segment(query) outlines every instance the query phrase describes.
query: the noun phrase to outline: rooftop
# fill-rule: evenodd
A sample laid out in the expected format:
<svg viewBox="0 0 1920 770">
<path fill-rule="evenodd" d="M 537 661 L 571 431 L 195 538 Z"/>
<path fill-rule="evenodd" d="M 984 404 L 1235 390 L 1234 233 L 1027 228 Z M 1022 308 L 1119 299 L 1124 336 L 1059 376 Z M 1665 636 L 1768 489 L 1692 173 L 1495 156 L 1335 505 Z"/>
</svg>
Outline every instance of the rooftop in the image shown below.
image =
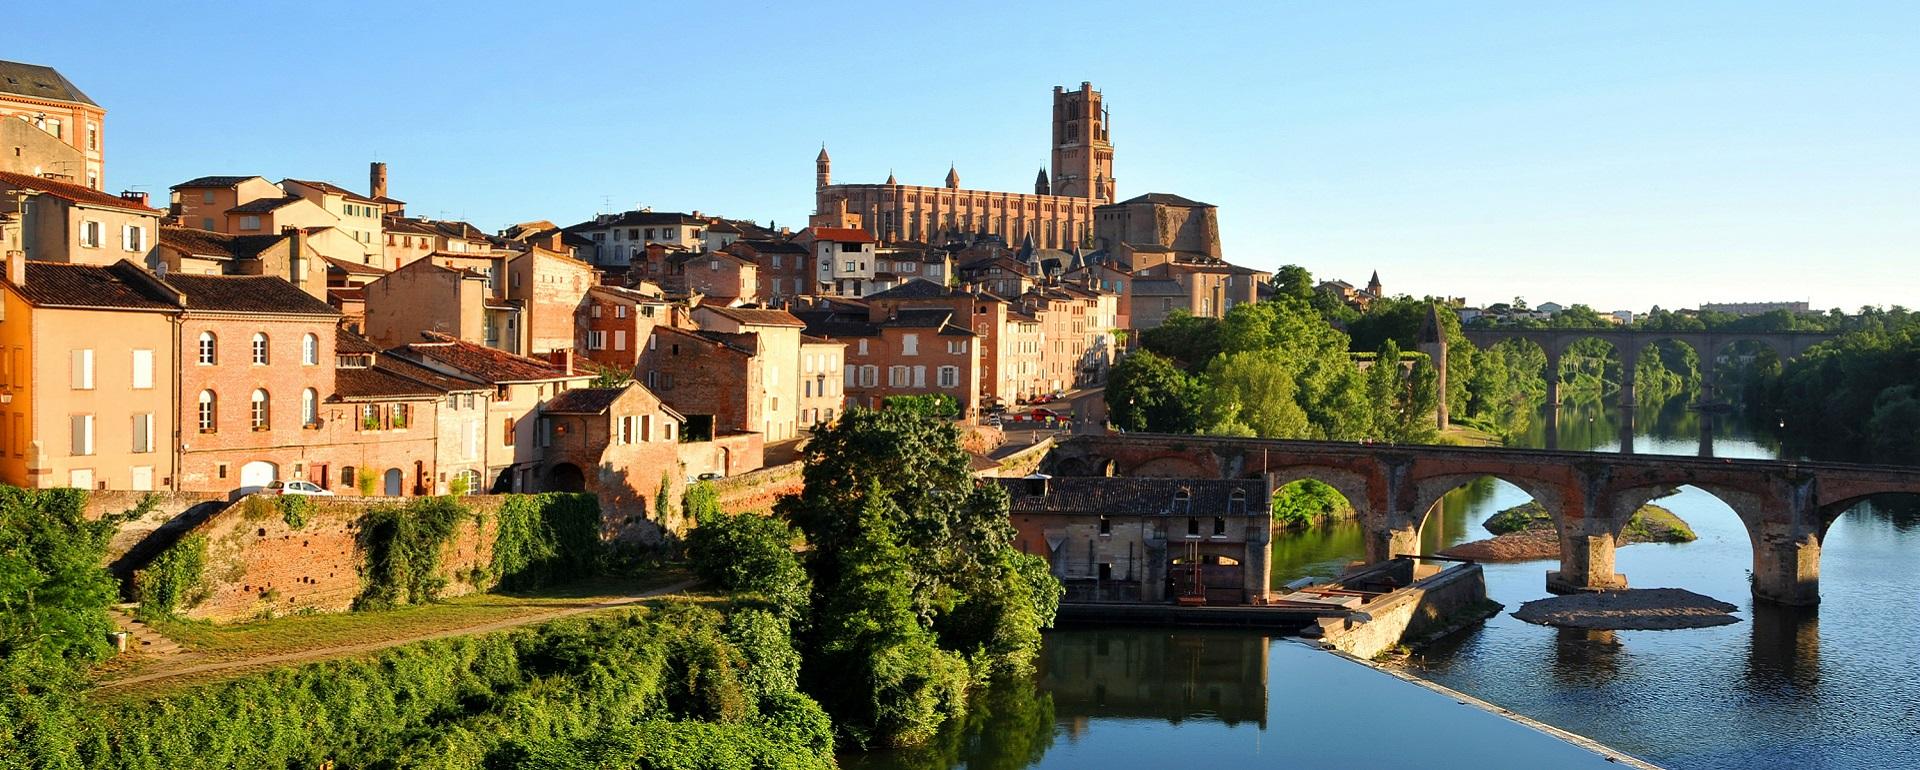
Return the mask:
<svg viewBox="0 0 1920 770">
<path fill-rule="evenodd" d="M 1022 478 L 1004 478 L 996 480 L 1008 491 L 1012 513 L 1070 513 L 1096 515 L 1130 515 L 1153 516 L 1197 514 L 1208 515 L 1248 513 L 1266 515 L 1269 509 L 1265 488 L 1260 480 L 1221 480 L 1095 477 L 1055 477 L 1046 479 Z"/>
<path fill-rule="evenodd" d="M 148 214 L 159 214 L 159 210 L 144 206 L 134 201 L 77 184 L 19 173 L 0 171 L 0 183 L 16 189 L 30 189 L 78 204 L 127 210 Z"/>
<path fill-rule="evenodd" d="M 0 92 L 39 99 L 77 103 L 98 107 L 96 103 L 54 68 L 47 66 L 0 60 Z"/>
<path fill-rule="evenodd" d="M 198 177 L 179 184 L 174 185 L 171 189 L 208 188 L 223 188 L 232 187 L 244 181 L 258 177 L 254 175 L 216 175 Z"/>
<path fill-rule="evenodd" d="M 803 327 L 807 324 L 791 313 L 784 310 L 757 308 L 738 308 L 702 305 L 699 309 L 708 311 L 743 324 L 763 326 Z"/>
<path fill-rule="evenodd" d="M 158 245 L 181 251 L 193 256 L 230 260 L 256 258 L 262 252 L 283 240 L 285 236 L 271 235 L 234 235 L 190 228 L 161 226 Z"/>
<path fill-rule="evenodd" d="M 163 281 L 185 295 L 186 308 L 191 311 L 215 311 L 280 314 L 338 316 L 339 312 L 331 306 L 279 277 L 269 276 L 222 275 L 218 276 L 175 274 L 166 277 Z"/>
<path fill-rule="evenodd" d="M 618 398 L 626 392 L 626 388 L 579 388 L 571 389 L 558 395 L 546 403 L 544 411 L 548 413 L 571 414 L 600 414 L 608 410 Z"/>
<path fill-rule="evenodd" d="M 542 361 L 505 352 L 436 332 L 422 331 L 423 341 L 408 344 L 394 349 L 394 354 L 416 359 L 424 363 L 435 364 L 487 383 L 531 382 L 564 379 L 573 376 Z"/>
</svg>

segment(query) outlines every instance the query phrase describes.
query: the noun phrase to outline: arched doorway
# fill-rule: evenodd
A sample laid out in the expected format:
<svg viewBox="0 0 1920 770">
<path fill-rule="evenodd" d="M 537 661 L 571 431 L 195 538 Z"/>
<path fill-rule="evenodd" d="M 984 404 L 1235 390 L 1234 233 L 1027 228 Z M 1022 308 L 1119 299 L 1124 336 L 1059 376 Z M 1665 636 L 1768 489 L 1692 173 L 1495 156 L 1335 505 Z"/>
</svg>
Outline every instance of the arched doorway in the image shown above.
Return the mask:
<svg viewBox="0 0 1920 770">
<path fill-rule="evenodd" d="M 278 478 L 276 464 L 265 461 L 252 461 L 243 465 L 240 470 L 240 485 L 243 491 L 250 492 L 259 491 Z"/>
<path fill-rule="evenodd" d="M 585 491 L 585 481 L 583 471 L 577 466 L 570 463 L 560 463 L 550 468 L 547 472 L 544 486 L 548 491 L 576 493 Z"/>
<path fill-rule="evenodd" d="M 404 480 L 405 474 L 398 468 L 391 468 L 384 473 L 384 494 L 393 497 L 403 496 Z"/>
</svg>

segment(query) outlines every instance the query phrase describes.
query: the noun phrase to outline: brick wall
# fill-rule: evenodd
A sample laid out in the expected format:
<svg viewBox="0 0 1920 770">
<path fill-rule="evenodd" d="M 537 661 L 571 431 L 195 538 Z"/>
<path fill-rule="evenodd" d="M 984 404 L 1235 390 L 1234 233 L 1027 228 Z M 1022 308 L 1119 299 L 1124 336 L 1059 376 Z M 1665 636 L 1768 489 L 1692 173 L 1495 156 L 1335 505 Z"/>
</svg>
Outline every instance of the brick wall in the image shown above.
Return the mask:
<svg viewBox="0 0 1920 770">
<path fill-rule="evenodd" d="M 721 509 L 729 513 L 765 513 L 772 510 L 779 497 L 799 494 L 803 488 L 803 463 L 795 462 L 770 467 L 713 482 L 715 489 L 719 496 Z"/>
<path fill-rule="evenodd" d="M 187 617 L 225 623 L 301 611 L 339 612 L 348 610 L 363 588 L 360 571 L 364 560 L 356 543 L 361 518 L 375 505 L 406 503 L 398 498 L 312 498 L 312 512 L 302 527 L 295 529 L 285 521 L 274 497 L 254 496 L 233 503 L 191 531 L 208 539 L 208 557 L 203 574 L 208 598 L 184 613 Z M 455 536 L 442 553 L 441 573 L 449 580 L 442 596 L 460 596 L 482 589 L 459 578 L 470 569 L 491 564 L 493 531 L 490 518 L 461 517 Z M 471 496 L 460 499 L 462 504 L 481 512 L 496 512 L 506 496 Z"/>
</svg>

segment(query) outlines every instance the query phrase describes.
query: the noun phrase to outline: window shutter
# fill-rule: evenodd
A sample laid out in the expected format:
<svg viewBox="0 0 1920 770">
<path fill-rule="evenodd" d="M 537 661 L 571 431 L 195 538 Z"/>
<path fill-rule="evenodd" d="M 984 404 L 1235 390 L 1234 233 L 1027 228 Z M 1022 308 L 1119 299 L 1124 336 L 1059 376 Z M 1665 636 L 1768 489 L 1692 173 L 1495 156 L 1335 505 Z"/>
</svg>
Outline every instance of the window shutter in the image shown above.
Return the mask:
<svg viewBox="0 0 1920 770">
<path fill-rule="evenodd" d="M 152 413 L 134 414 L 133 423 L 133 451 L 137 453 L 146 453 L 152 451 L 152 437 L 153 417 Z"/>
<path fill-rule="evenodd" d="M 132 387 L 136 389 L 150 389 L 154 387 L 154 350 L 132 350 Z"/>
<path fill-rule="evenodd" d="M 71 420 L 72 442 L 72 454 L 79 456 L 93 454 L 93 415 L 72 415 Z"/>
</svg>

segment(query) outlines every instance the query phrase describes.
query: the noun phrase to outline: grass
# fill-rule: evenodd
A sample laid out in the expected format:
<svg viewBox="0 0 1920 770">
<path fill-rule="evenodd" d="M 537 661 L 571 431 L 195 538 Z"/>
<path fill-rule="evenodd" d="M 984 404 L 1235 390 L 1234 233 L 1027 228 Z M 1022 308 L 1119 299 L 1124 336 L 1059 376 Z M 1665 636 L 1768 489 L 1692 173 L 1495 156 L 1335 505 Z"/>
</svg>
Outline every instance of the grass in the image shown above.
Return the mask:
<svg viewBox="0 0 1920 770">
<path fill-rule="evenodd" d="M 1444 430 L 1440 432 L 1437 443 L 1452 446 L 1485 446 L 1494 447 L 1503 446 L 1502 440 L 1497 434 L 1474 425 L 1453 422 Z"/>
<path fill-rule="evenodd" d="M 1621 544 L 1650 542 L 1665 543 L 1682 543 L 1696 540 L 1697 536 L 1683 520 L 1666 508 L 1649 503 L 1638 509 L 1620 533 Z M 1553 523 L 1545 510 L 1536 501 L 1529 502 L 1500 511 L 1483 523 L 1486 529 L 1497 535 L 1528 529 L 1552 529 Z"/>
<path fill-rule="evenodd" d="M 617 611 L 638 606 L 634 603 L 595 608 L 600 604 L 670 585 L 691 577 L 682 570 L 669 570 L 634 578 L 599 578 L 522 594 L 486 593 L 382 611 L 293 615 L 267 620 L 227 625 L 192 620 L 164 619 L 153 622 L 150 627 L 181 645 L 182 651 L 174 655 L 115 659 L 93 671 L 102 688 L 91 696 L 100 701 L 141 700 L 266 669 L 364 653 L 359 647 L 443 635 L 458 635 L 462 630 L 491 631 L 502 625 L 570 611 Z M 267 657 L 259 666 L 235 666 L 115 686 L 118 680 L 212 664 L 239 662 Z M 315 656 L 293 662 L 283 658 L 311 652 Z"/>
</svg>

